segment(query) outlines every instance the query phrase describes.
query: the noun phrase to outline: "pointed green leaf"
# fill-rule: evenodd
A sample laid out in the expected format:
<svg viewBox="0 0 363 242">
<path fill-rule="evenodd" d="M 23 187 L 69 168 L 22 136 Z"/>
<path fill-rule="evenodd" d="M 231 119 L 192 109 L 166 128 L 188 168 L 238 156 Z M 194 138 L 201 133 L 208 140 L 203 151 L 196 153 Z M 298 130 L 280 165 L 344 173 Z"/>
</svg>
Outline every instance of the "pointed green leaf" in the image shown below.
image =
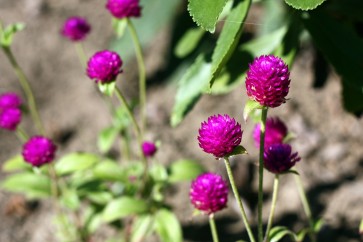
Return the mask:
<svg viewBox="0 0 363 242">
<path fill-rule="evenodd" d="M 113 126 L 109 127 L 107 127 L 102 130 L 101 131 L 98 137 L 98 147 L 102 153 L 105 153 L 109 151 L 114 143 L 116 138 L 119 133 L 119 129 Z"/>
<path fill-rule="evenodd" d="M 204 29 L 198 28 L 192 28 L 188 30 L 178 42 L 176 46 L 174 51 L 176 56 L 180 58 L 182 58 L 186 56 L 192 52 L 194 50 L 205 33 Z"/>
<path fill-rule="evenodd" d="M 154 220 L 152 216 L 150 215 L 142 215 L 135 218 L 132 228 L 131 238 L 131 242 L 137 242 L 142 241 L 152 233 L 155 228 L 154 224 Z"/>
<path fill-rule="evenodd" d="M 32 166 L 24 161 L 22 155 L 17 155 L 4 162 L 2 169 L 5 172 L 10 172 L 20 170 L 31 170 L 32 168 Z"/>
<path fill-rule="evenodd" d="M 169 177 L 169 181 L 171 182 L 188 181 L 194 179 L 200 174 L 204 172 L 205 172 L 205 168 L 198 162 L 193 160 L 179 160 L 172 163 L 169 168 L 169 173 L 170 173 Z"/>
<path fill-rule="evenodd" d="M 216 24 L 219 16 L 222 12 L 224 7 L 228 1 L 229 0 L 213 0 L 213 3 L 210 2 L 210 0 L 189 0 L 188 9 L 189 12 L 194 21 L 199 26 L 208 31 L 212 33 L 214 33 Z"/>
<path fill-rule="evenodd" d="M 120 38 L 123 36 L 126 28 L 127 24 L 126 18 L 120 19 L 113 18 L 112 21 L 112 26 L 117 37 Z"/>
<path fill-rule="evenodd" d="M 360 223 L 359 229 L 359 233 L 362 234 L 363 234 L 363 218 Z"/>
<path fill-rule="evenodd" d="M 87 198 L 94 203 L 102 205 L 106 204 L 112 200 L 113 198 L 112 194 L 109 192 L 104 191 L 101 191 L 97 192 L 88 192 L 87 194 Z"/>
<path fill-rule="evenodd" d="M 300 231 L 299 231 L 297 235 L 296 234 L 298 240 L 296 241 L 303 241 L 306 236 L 310 231 L 310 230 L 309 228 L 305 228 L 303 229 Z"/>
<path fill-rule="evenodd" d="M 165 209 L 160 209 L 155 215 L 155 229 L 160 238 L 161 242 L 182 242 L 182 238 L 183 239 L 181 226 L 175 214 L 170 211 Z"/>
<path fill-rule="evenodd" d="M 322 218 L 318 219 L 318 220 L 314 222 L 314 230 L 316 233 L 320 231 L 324 224 L 324 220 Z"/>
<path fill-rule="evenodd" d="M 263 107 L 259 104 L 261 103 L 255 102 L 257 101 L 251 100 L 249 99 L 246 103 L 245 108 L 244 106 L 243 117 L 245 121 L 246 121 L 251 112 L 252 112 L 257 109 L 261 109 Z"/>
<path fill-rule="evenodd" d="M 101 162 L 94 167 L 93 172 L 95 177 L 103 180 L 116 181 L 121 181 L 125 178 L 125 173 L 121 167 L 115 162 L 110 160 L 106 160 Z"/>
<path fill-rule="evenodd" d="M 76 190 L 74 189 L 67 189 L 62 195 L 61 193 L 60 201 L 62 204 L 64 206 L 69 209 L 73 210 L 73 211 L 79 208 L 80 204 L 80 201 Z"/>
<path fill-rule="evenodd" d="M 98 85 L 100 91 L 104 94 L 108 96 L 112 97 L 113 94 L 115 90 L 116 85 L 116 81 L 113 81 L 109 83 L 103 83 L 99 82 Z"/>
<path fill-rule="evenodd" d="M 76 152 L 78 153 L 73 153 L 63 156 L 60 160 L 56 162 L 55 167 L 55 169 L 58 175 L 64 175 L 79 171 L 85 170 L 100 161 L 100 159 L 97 155 L 89 153 L 80 153 Z"/>
<path fill-rule="evenodd" d="M 277 226 L 271 229 L 269 234 L 270 242 L 276 242 L 280 241 L 283 237 L 288 236 L 289 236 L 295 241 L 297 241 L 297 237 L 296 236 L 293 232 L 289 230 L 285 227 L 281 226 Z"/>
<path fill-rule="evenodd" d="M 287 4 L 296 9 L 303 10 L 311 10 L 316 8 L 320 5 L 327 0 L 285 0 L 286 4 Z"/>
<path fill-rule="evenodd" d="M 105 208 L 103 212 L 103 220 L 107 222 L 111 222 L 128 216 L 131 215 L 140 214 L 146 212 L 148 208 L 147 203 L 143 200 L 139 200 L 135 198 L 129 197 L 121 197 L 121 198 L 111 201 Z"/>
<path fill-rule="evenodd" d="M 25 28 L 25 24 L 21 23 L 17 23 L 9 25 L 8 25 L 3 31 L 0 25 L 0 45 L 4 47 L 10 47 L 12 43 L 15 33 L 24 29 Z"/>
<path fill-rule="evenodd" d="M 226 156 L 230 157 L 236 155 L 244 154 L 248 154 L 247 150 L 242 146 L 240 145 L 238 146 L 236 146 L 233 150 L 233 151 Z"/>
</svg>

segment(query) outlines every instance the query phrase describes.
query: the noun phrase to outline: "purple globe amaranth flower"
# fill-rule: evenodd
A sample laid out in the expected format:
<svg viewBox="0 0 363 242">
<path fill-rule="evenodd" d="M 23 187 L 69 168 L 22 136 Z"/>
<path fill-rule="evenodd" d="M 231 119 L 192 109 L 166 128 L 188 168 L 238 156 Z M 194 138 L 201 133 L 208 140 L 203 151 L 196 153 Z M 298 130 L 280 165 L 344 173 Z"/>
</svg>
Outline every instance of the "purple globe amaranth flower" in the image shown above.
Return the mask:
<svg viewBox="0 0 363 242">
<path fill-rule="evenodd" d="M 1 109 L 14 108 L 19 108 L 22 103 L 22 99 L 15 93 L 7 92 L 9 93 L 3 93 L 0 97 L 0 111 Z"/>
<path fill-rule="evenodd" d="M 143 142 L 142 146 L 142 150 L 145 157 L 151 157 L 156 153 L 157 149 L 156 145 L 152 142 L 144 141 L 146 142 Z"/>
<path fill-rule="evenodd" d="M 90 31 L 91 27 L 88 22 L 84 18 L 76 16 L 74 16 L 69 18 L 65 21 L 63 26 L 61 30 L 61 34 L 72 41 L 80 41 L 84 39 Z"/>
<path fill-rule="evenodd" d="M 273 108 L 279 106 L 286 101 L 285 97 L 286 97 L 289 91 L 290 79 L 289 80 L 290 73 L 287 64 L 281 59 L 272 55 L 263 55 L 256 58 L 253 63 L 249 65 L 249 69 L 247 73 L 245 84 L 246 84 L 247 94 L 249 97 L 264 106 Z"/>
<path fill-rule="evenodd" d="M 0 127 L 4 129 L 6 129 L 12 131 L 16 130 L 17 127 L 21 120 L 21 113 L 20 109 L 16 108 L 7 108 L 3 110 L 0 110 Z"/>
<path fill-rule="evenodd" d="M 228 115 L 222 115 L 218 115 L 210 116 L 206 122 L 202 122 L 201 127 L 199 130 L 199 137 L 198 135 L 199 146 L 207 153 L 213 154 L 216 158 L 220 158 L 225 156 L 232 152 L 234 148 L 238 146 L 241 142 L 242 138 L 242 133 L 241 125 Z"/>
<path fill-rule="evenodd" d="M 211 173 L 200 174 L 194 181 L 192 181 L 189 194 L 191 202 L 194 206 L 196 208 L 201 211 L 205 212 L 207 214 L 211 214 L 221 210 L 226 207 L 228 199 L 228 186 L 225 180 L 219 175 Z"/>
<path fill-rule="evenodd" d="M 273 144 L 269 146 L 264 150 L 264 167 L 269 171 L 273 173 L 278 174 L 287 171 L 296 164 L 296 162 L 300 161 L 300 157 L 299 157 L 297 152 L 293 153 L 292 154 L 292 149 L 290 145 L 288 144 Z"/>
<path fill-rule="evenodd" d="M 266 122 L 265 131 L 265 146 L 263 147 L 267 147 L 273 144 L 280 143 L 282 143 L 288 132 L 288 130 L 286 126 L 280 119 L 276 117 L 277 118 L 267 118 Z M 258 147 L 260 146 L 260 123 L 256 124 L 254 129 L 253 132 L 253 137 L 255 142 L 255 146 Z"/>
<path fill-rule="evenodd" d="M 87 74 L 89 78 L 93 79 L 97 82 L 103 83 L 109 83 L 115 81 L 117 76 L 121 71 L 122 61 L 118 53 L 111 51 L 107 50 L 103 50 L 95 53 L 88 61 Z"/>
<path fill-rule="evenodd" d="M 108 0 L 106 6 L 106 7 L 109 11 L 114 17 L 119 19 L 131 17 L 140 17 L 141 15 L 141 8 L 139 4 L 139 0 Z"/>
<path fill-rule="evenodd" d="M 33 136 L 23 145 L 23 149 L 22 153 L 23 157 L 26 162 L 31 164 L 34 166 L 38 167 L 50 162 L 54 160 L 56 150 L 57 148 L 53 141 L 45 137 L 41 136 Z"/>
</svg>

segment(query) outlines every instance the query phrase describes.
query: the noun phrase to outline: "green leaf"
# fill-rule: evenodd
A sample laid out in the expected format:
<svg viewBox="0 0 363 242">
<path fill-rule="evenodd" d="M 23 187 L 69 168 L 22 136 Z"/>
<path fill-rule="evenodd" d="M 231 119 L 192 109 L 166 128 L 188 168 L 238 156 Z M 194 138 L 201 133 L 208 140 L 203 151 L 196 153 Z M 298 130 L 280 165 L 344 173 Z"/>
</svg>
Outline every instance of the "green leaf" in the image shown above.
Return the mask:
<svg viewBox="0 0 363 242">
<path fill-rule="evenodd" d="M 94 167 L 93 172 L 95 177 L 103 180 L 116 181 L 120 181 L 124 180 L 125 174 L 125 173 L 121 167 L 115 162 L 111 160 L 106 160 L 101 162 Z"/>
<path fill-rule="evenodd" d="M 346 110 L 353 113 L 359 113 L 363 112 L 363 72 L 361 71 L 363 64 L 363 41 L 356 33 L 351 26 L 347 25 L 342 22 L 335 19 L 331 16 L 322 11 L 315 10 L 311 12 L 308 17 L 302 19 L 306 28 L 309 32 L 313 40 L 316 45 L 327 59 L 334 67 L 338 74 L 342 75 L 343 97 L 343 102 Z"/>
<path fill-rule="evenodd" d="M 297 241 L 297 237 L 296 236 L 293 232 L 289 230 L 285 227 L 281 226 L 276 226 L 270 230 L 269 236 L 270 242 L 276 242 L 280 241 L 283 237 L 288 236 L 289 236 L 295 241 Z"/>
<path fill-rule="evenodd" d="M 314 231 L 317 233 L 320 231 L 324 224 L 324 220 L 322 218 L 318 219 L 318 220 L 314 222 Z"/>
<path fill-rule="evenodd" d="M 108 96 L 112 97 L 113 94 L 115 90 L 116 86 L 116 81 L 113 81 L 109 83 L 103 83 L 99 82 L 98 85 L 100 91 L 104 94 Z"/>
<path fill-rule="evenodd" d="M 306 236 L 310 231 L 310 228 L 305 228 L 298 232 L 297 236 L 296 234 L 297 237 L 297 241 L 303 241 Z"/>
<path fill-rule="evenodd" d="M 142 215 L 135 218 L 132 228 L 131 238 L 131 242 L 137 242 L 142 241 L 152 233 L 154 229 L 154 220 L 152 216 L 150 215 Z"/>
<path fill-rule="evenodd" d="M 246 121 L 251 112 L 252 112 L 257 109 L 261 109 L 263 107 L 259 104 L 261 103 L 255 102 L 257 101 L 251 100 L 249 99 L 246 103 L 245 108 L 244 106 L 243 117 L 245 121 Z"/>
<path fill-rule="evenodd" d="M 64 156 L 58 161 L 57 161 L 55 165 L 55 169 L 58 175 L 64 175 L 79 171 L 85 170 L 100 161 L 100 158 L 96 155 L 89 153 L 77 153 L 79 152 L 75 153 L 68 154 Z"/>
<path fill-rule="evenodd" d="M 247 151 L 243 146 L 239 145 L 240 146 L 235 147 L 233 151 L 226 156 L 230 157 L 236 155 L 243 154 L 241 155 L 246 154 L 248 153 Z"/>
<path fill-rule="evenodd" d="M 4 47 L 10 47 L 12 43 L 14 35 L 19 31 L 23 30 L 25 28 L 25 24 L 21 23 L 17 23 L 9 25 L 8 25 L 3 31 L 1 25 L 0 28 L 0 45 Z"/>
<path fill-rule="evenodd" d="M 74 189 L 67 189 L 62 195 L 61 193 L 60 201 L 63 205 L 64 206 L 74 211 L 74 210 L 78 209 L 80 205 L 80 201 L 78 195 L 77 196 L 77 191 Z"/>
<path fill-rule="evenodd" d="M 24 161 L 22 155 L 17 155 L 4 162 L 2 169 L 5 172 L 11 172 L 21 170 L 31 170 L 32 168 L 32 166 Z"/>
<path fill-rule="evenodd" d="M 197 161 L 189 160 L 179 160 L 172 163 L 169 168 L 169 173 L 170 173 L 169 177 L 169 181 L 171 182 L 188 181 L 194 179 L 200 174 L 204 172 L 205 172 L 205 168 L 199 163 Z"/>
<path fill-rule="evenodd" d="M 117 37 L 120 38 L 123 36 L 126 28 L 127 24 L 126 18 L 120 19 L 113 18 L 112 21 L 112 26 Z"/>
<path fill-rule="evenodd" d="M 311 10 L 316 8 L 320 5 L 327 0 L 285 0 L 286 4 L 287 4 L 296 9 L 303 10 Z"/>
<path fill-rule="evenodd" d="M 129 197 L 121 197 L 121 198 L 113 200 L 106 206 L 103 212 L 102 217 L 103 215 L 103 220 L 107 222 L 111 222 L 128 216 L 131 215 L 140 214 L 146 212 L 148 208 L 147 203 L 143 200 L 139 200 L 135 198 Z"/>
<path fill-rule="evenodd" d="M 116 138 L 119 133 L 119 129 L 113 126 L 109 126 L 111 127 L 107 127 L 102 130 L 101 131 L 98 137 L 98 147 L 102 153 L 105 153 L 109 151 L 114 143 Z"/>
<path fill-rule="evenodd" d="M 198 26 L 202 27 L 204 29 L 209 32 L 214 33 L 215 29 L 215 26 L 217 22 L 218 18 L 222 12 L 224 7 L 228 1 L 229 0 L 213 0 L 213 3 L 211 4 L 210 0 L 189 0 L 188 9 L 189 12 L 194 22 L 196 22 Z"/>
<path fill-rule="evenodd" d="M 212 88 L 215 77 L 219 75 L 220 72 L 224 66 L 230 58 L 236 47 L 239 41 L 243 28 L 246 17 L 251 4 L 251 0 L 245 0 L 241 2 L 234 8 L 232 10 L 228 16 L 224 25 L 221 33 L 218 39 L 216 47 L 213 52 L 212 59 L 212 66 L 211 75 L 210 86 Z"/>
<path fill-rule="evenodd" d="M 154 164 L 150 169 L 149 174 L 150 172 L 150 175 L 153 179 L 155 181 L 162 182 L 167 180 L 168 176 L 166 169 L 163 165 L 159 164 Z"/>
<path fill-rule="evenodd" d="M 188 30 L 178 42 L 176 46 L 174 51 L 176 56 L 180 58 L 182 58 L 186 56 L 192 52 L 194 50 L 205 33 L 204 29 L 198 28 L 192 28 Z"/>
<path fill-rule="evenodd" d="M 97 204 L 103 205 L 109 203 L 113 198 L 112 194 L 108 192 L 104 191 L 101 191 L 97 192 L 91 192 L 87 193 L 87 198 L 91 201 Z"/>
<path fill-rule="evenodd" d="M 179 87 L 176 95 L 175 102 L 172 112 L 171 117 L 171 125 L 174 127 L 178 125 L 191 110 L 202 95 L 202 91 L 208 88 L 208 85 L 211 65 L 205 59 L 204 55 L 200 54 L 197 58 L 191 67 L 187 70 L 185 74 L 180 81 Z"/>
<path fill-rule="evenodd" d="M 182 234 L 181 226 L 175 214 L 170 211 L 165 209 L 160 209 L 155 215 L 155 229 L 160 238 L 161 242 L 182 242 L 183 237 Z"/>
<path fill-rule="evenodd" d="M 363 234 L 363 218 L 360 223 L 359 229 L 359 233 L 362 234 Z"/>
<path fill-rule="evenodd" d="M 9 176 L 5 178 L 5 180 L 1 183 L 1 187 L 6 190 L 13 192 L 23 193 L 29 198 L 42 198 L 51 196 L 50 187 L 50 179 L 44 175 L 31 173 L 18 173 Z"/>
</svg>

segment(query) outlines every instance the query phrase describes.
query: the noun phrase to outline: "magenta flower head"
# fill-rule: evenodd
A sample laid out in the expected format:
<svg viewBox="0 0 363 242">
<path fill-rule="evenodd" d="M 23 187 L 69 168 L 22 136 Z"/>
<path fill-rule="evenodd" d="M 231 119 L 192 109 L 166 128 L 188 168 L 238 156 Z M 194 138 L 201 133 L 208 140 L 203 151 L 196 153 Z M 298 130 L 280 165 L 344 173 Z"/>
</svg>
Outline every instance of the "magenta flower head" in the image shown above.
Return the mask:
<svg viewBox="0 0 363 242">
<path fill-rule="evenodd" d="M 219 175 L 211 173 L 206 173 L 201 175 L 200 175 L 193 181 L 192 181 L 189 194 L 191 202 L 197 209 L 204 212 L 209 215 L 225 208 L 228 200 L 228 186 L 225 180 Z"/>
<path fill-rule="evenodd" d="M 288 67 L 283 60 L 279 58 L 272 55 L 263 55 L 256 58 L 253 63 L 249 65 L 249 69 L 247 73 L 245 84 L 246 84 L 247 94 L 249 97 L 264 106 L 273 108 L 279 106 L 286 101 L 285 97 L 286 97 L 289 91 L 289 87 L 290 81 L 289 77 L 290 75 Z"/>
<path fill-rule="evenodd" d="M 143 142 L 142 146 L 142 150 L 145 157 L 151 157 L 156 153 L 157 149 L 156 145 L 155 144 L 151 142 L 146 141 L 144 142 Z"/>
<path fill-rule="evenodd" d="M 199 137 L 198 135 L 199 146 L 207 153 L 213 154 L 216 158 L 220 158 L 225 156 L 232 152 L 241 142 L 242 138 L 242 132 L 241 125 L 232 118 L 227 115 L 222 115 L 218 115 L 210 116 L 206 122 L 202 122 L 201 127 L 199 130 Z"/>
<path fill-rule="evenodd" d="M 292 154 L 292 149 L 290 145 L 288 144 L 273 144 L 269 146 L 264 150 L 264 165 L 267 170 L 273 173 L 278 174 L 287 171 L 292 167 L 294 166 L 296 162 L 300 161 L 300 157 L 299 157 L 297 152 L 293 153 Z"/>
<path fill-rule="evenodd" d="M 75 16 L 76 17 L 71 17 L 66 20 L 61 30 L 61 34 L 65 37 L 72 41 L 79 41 L 84 39 L 90 31 L 91 27 L 88 22 L 84 18 Z"/>
<path fill-rule="evenodd" d="M 16 130 L 17 127 L 21 120 L 21 113 L 20 109 L 16 108 L 7 108 L 1 111 L 0 109 L 0 128 L 6 129 L 12 131 Z"/>
<path fill-rule="evenodd" d="M 11 92 L 7 93 L 3 93 L 1 96 L 0 94 L 0 111 L 1 109 L 14 108 L 19 108 L 22 103 L 22 99 L 15 93 L 10 93 Z"/>
<path fill-rule="evenodd" d="M 89 78 L 93 79 L 97 82 L 103 83 L 109 83 L 115 81 L 117 76 L 121 71 L 122 61 L 118 53 L 111 51 L 107 50 L 103 50 L 95 53 L 88 61 L 87 74 Z"/>
<path fill-rule="evenodd" d="M 276 117 L 277 118 L 267 118 L 266 122 L 265 139 L 265 147 L 267 147 L 273 144 L 280 143 L 282 143 L 288 132 L 288 130 L 286 126 L 280 119 Z M 253 137 L 255 142 L 255 146 L 258 147 L 260 146 L 260 123 L 256 124 L 254 129 L 253 132 Z"/>
<path fill-rule="evenodd" d="M 45 137 L 41 136 L 33 136 L 23 145 L 23 149 L 22 153 L 23 157 L 26 162 L 31 164 L 34 166 L 39 167 L 43 165 L 44 164 L 49 163 L 54 160 L 56 150 L 57 148 L 53 142 L 49 139 Z"/>
<path fill-rule="evenodd" d="M 131 17 L 140 17 L 141 13 L 141 8 L 139 5 L 139 0 L 108 0 L 106 6 L 106 7 L 109 11 L 114 17 L 119 19 Z"/>
</svg>

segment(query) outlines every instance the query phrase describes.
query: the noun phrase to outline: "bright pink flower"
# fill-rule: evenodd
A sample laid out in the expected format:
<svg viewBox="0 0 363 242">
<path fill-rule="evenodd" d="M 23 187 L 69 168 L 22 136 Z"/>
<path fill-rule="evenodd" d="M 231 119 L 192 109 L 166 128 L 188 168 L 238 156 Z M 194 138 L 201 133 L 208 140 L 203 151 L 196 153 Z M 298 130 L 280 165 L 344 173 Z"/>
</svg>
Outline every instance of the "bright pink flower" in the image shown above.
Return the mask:
<svg viewBox="0 0 363 242">
<path fill-rule="evenodd" d="M 139 0 L 108 0 L 106 6 L 106 7 L 114 17 L 119 19 L 133 17 L 140 17 L 141 13 L 141 8 L 139 4 Z"/>
<path fill-rule="evenodd" d="M 16 108 L 7 108 L 3 110 L 0 110 L 0 128 L 6 129 L 12 131 L 16 130 L 17 127 L 21 120 L 21 113 L 20 109 Z"/>
<path fill-rule="evenodd" d="M 3 93 L 0 97 L 0 109 L 15 108 L 19 108 L 22 103 L 22 101 L 20 97 L 15 93 L 8 92 L 10 93 Z"/>
<path fill-rule="evenodd" d="M 286 144 L 274 144 L 267 147 L 264 151 L 264 167 L 271 172 L 277 174 L 287 171 L 296 164 L 296 162 L 300 161 L 300 156 L 299 158 L 297 151 L 296 153 L 292 153 L 292 149 L 290 145 Z"/>
<path fill-rule="evenodd" d="M 206 213 L 207 214 L 211 214 L 221 210 L 226 207 L 228 199 L 228 186 L 225 180 L 219 175 L 211 173 L 204 173 L 206 174 L 199 175 L 191 184 L 189 196 L 191 201 L 195 208 Z"/>
<path fill-rule="evenodd" d="M 142 150 L 145 157 L 151 157 L 156 153 L 157 149 L 157 148 L 154 143 L 146 141 L 144 142 L 143 142 L 142 146 Z"/>
<path fill-rule="evenodd" d="M 267 118 L 266 122 L 265 137 L 265 146 L 263 147 L 267 147 L 273 144 L 278 143 L 282 143 L 288 132 L 286 125 L 278 118 L 277 117 L 275 118 Z M 256 124 L 253 132 L 253 136 L 255 143 L 256 147 L 260 147 L 260 123 Z"/>
<path fill-rule="evenodd" d="M 247 73 L 245 84 L 246 84 L 247 94 L 249 97 L 264 106 L 273 108 L 279 106 L 286 101 L 285 97 L 286 97 L 289 91 L 289 87 L 290 81 L 289 77 L 290 75 L 288 67 L 283 60 L 279 58 L 272 55 L 262 55 L 254 60 L 252 64 L 250 64 L 249 69 Z"/>
<path fill-rule="evenodd" d="M 62 28 L 61 33 L 64 36 L 72 41 L 79 41 L 84 39 L 90 31 L 91 27 L 88 22 L 84 18 L 75 16 L 76 17 L 71 17 L 66 20 Z"/>
<path fill-rule="evenodd" d="M 25 161 L 37 167 L 41 166 L 44 164 L 49 163 L 54 160 L 56 150 L 57 148 L 53 142 L 49 139 L 45 137 L 41 136 L 34 136 L 28 140 L 23 146 L 23 149 L 22 154 Z"/>
</svg>

